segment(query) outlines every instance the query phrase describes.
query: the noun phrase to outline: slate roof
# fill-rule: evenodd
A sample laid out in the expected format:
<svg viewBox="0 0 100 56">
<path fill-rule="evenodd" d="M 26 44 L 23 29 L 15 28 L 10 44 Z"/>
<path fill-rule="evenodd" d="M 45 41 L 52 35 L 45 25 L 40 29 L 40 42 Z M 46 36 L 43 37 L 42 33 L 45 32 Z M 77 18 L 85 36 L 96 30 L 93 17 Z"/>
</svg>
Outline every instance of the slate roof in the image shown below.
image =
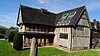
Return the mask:
<svg viewBox="0 0 100 56">
<path fill-rule="evenodd" d="M 65 14 L 65 13 L 70 13 L 76 11 L 76 14 L 70 19 L 70 23 L 68 24 L 67 25 L 73 25 L 74 26 L 77 22 L 78 21 L 81 14 L 85 7 L 85 6 L 79 7 L 79 8 L 71 9 L 71 10 L 64 11 L 57 14 L 54 13 L 52 13 L 44 9 L 41 11 L 41 9 L 31 8 L 32 7 L 24 6 L 22 5 L 20 6 L 21 12 L 22 13 L 22 21 L 23 21 L 23 23 L 29 23 L 29 24 L 42 24 L 42 25 L 50 25 L 50 26 L 60 26 L 60 25 L 57 25 L 60 19 L 62 18 L 63 14 Z M 44 13 L 43 13 L 44 10 Z M 17 20 L 18 21 L 18 20 Z M 66 20 L 67 21 L 67 20 Z M 18 24 L 18 23 L 17 23 Z M 66 24 L 65 25 L 66 25 Z"/>
</svg>

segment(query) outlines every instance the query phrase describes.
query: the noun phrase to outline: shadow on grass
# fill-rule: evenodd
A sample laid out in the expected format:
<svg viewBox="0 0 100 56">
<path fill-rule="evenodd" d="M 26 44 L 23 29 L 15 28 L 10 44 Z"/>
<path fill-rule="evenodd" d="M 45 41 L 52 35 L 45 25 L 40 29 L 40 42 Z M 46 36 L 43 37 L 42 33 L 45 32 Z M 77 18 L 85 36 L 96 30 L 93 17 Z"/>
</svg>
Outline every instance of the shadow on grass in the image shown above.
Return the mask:
<svg viewBox="0 0 100 56">
<path fill-rule="evenodd" d="M 16 50 L 15 48 L 16 51 L 20 51 L 29 50 L 31 48 L 24 48 L 20 50 Z"/>
<path fill-rule="evenodd" d="M 21 50 L 29 50 L 31 48 L 24 48 Z"/>
</svg>

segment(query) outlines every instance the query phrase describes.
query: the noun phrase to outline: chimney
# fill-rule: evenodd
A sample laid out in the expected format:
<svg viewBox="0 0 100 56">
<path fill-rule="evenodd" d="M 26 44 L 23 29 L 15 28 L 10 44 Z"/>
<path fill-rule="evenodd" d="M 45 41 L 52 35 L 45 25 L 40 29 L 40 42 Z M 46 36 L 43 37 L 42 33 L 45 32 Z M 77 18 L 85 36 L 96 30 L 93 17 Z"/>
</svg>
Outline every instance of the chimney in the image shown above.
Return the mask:
<svg viewBox="0 0 100 56">
<path fill-rule="evenodd" d="M 97 28 L 97 22 L 95 18 L 93 21 L 93 25 L 96 30 Z"/>
<path fill-rule="evenodd" d="M 40 12 L 48 12 L 48 10 L 43 8 L 39 9 L 42 11 Z"/>
</svg>

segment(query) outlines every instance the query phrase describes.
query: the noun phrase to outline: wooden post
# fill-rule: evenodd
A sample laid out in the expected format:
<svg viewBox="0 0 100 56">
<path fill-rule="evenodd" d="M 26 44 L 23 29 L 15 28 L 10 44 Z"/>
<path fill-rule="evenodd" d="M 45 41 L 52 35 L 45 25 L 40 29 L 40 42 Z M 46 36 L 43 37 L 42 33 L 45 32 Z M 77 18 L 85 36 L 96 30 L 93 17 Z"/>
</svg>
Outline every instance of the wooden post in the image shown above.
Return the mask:
<svg viewBox="0 0 100 56">
<path fill-rule="evenodd" d="M 30 52 L 30 56 L 37 56 L 37 38 L 33 37 L 32 40 Z"/>
</svg>

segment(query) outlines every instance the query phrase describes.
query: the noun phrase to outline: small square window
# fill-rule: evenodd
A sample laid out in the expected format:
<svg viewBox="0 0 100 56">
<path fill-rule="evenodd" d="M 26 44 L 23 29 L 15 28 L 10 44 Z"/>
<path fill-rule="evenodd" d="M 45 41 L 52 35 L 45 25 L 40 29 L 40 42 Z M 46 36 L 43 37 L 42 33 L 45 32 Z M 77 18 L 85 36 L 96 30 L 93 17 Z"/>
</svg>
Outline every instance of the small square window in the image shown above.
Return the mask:
<svg viewBox="0 0 100 56">
<path fill-rule="evenodd" d="M 68 39 L 68 33 L 60 33 L 60 38 L 67 39 Z"/>
</svg>

